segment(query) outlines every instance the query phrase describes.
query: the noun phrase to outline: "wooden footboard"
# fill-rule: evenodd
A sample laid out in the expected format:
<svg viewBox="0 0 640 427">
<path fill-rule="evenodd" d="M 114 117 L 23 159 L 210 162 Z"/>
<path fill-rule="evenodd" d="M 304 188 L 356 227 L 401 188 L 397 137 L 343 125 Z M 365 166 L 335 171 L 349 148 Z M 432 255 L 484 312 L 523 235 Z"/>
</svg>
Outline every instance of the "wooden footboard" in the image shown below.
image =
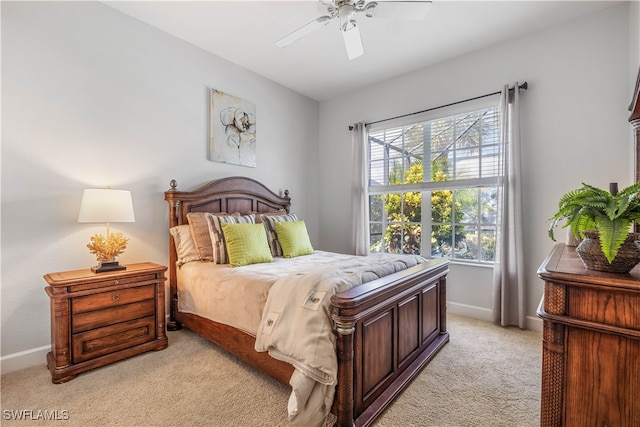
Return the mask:
<svg viewBox="0 0 640 427">
<path fill-rule="evenodd" d="M 449 340 L 449 335 L 446 329 L 446 276 L 448 272 L 448 261 L 440 259 L 431 261 L 362 285 L 332 297 L 332 317 L 337 327 L 338 384 L 332 411 L 337 417 L 339 426 L 368 426 L 394 399 Z M 288 211 L 291 202 L 287 192 L 280 197 L 256 181 L 241 177 L 232 177 L 210 182 L 191 192 L 178 191 L 174 180 L 165 195 L 169 205 L 169 227 L 187 223 L 186 215 L 190 212 L 267 212 L 283 209 Z M 169 330 L 179 329 L 184 325 L 261 371 L 287 385 L 293 370 L 291 365 L 254 350 L 255 337 L 240 330 L 205 319 L 200 316 L 178 312 L 175 244 L 170 237 L 169 283 L 170 287 L 170 313 Z"/>
<path fill-rule="evenodd" d="M 332 299 L 333 312 L 332 316 L 337 325 L 338 384 L 336 394 L 338 426 L 368 426 L 393 400 L 449 340 L 449 335 L 446 329 L 446 276 L 448 272 L 448 263 L 441 260 L 433 260 L 428 263 L 373 281 L 336 295 Z"/>
</svg>

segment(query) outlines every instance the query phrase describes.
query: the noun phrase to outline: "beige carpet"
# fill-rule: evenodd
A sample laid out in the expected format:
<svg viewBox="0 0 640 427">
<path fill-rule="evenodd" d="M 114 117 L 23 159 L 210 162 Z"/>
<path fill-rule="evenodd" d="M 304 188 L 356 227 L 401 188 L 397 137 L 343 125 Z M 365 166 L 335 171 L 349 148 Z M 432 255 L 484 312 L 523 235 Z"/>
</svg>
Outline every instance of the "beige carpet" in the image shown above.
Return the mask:
<svg viewBox="0 0 640 427">
<path fill-rule="evenodd" d="M 286 415 L 288 389 L 254 370 L 188 330 L 169 333 L 169 346 L 166 350 L 148 353 L 82 374 L 68 383 L 54 385 L 44 364 L 2 376 L 1 391 L 2 426 L 228 426 L 287 426 Z M 452 339 L 435 358 L 374 424 L 379 427 L 396 426 L 539 426 L 541 333 L 498 327 L 488 323 L 449 314 L 447 323 Z M 59 420 L 46 421 L 39 418 L 55 415 Z M 10 419 L 21 413 L 29 419 L 17 420 Z"/>
</svg>

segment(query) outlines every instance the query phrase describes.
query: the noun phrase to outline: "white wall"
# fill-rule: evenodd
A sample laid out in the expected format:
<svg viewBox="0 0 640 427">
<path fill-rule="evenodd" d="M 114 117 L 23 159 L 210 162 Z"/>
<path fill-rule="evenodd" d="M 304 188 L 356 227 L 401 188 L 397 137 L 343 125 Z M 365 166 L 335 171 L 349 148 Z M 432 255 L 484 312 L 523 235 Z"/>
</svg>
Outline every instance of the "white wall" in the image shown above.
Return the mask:
<svg viewBox="0 0 640 427">
<path fill-rule="evenodd" d="M 275 191 L 290 190 L 294 211 L 306 219 L 313 244 L 319 241 L 317 196 L 314 192 L 317 179 L 318 103 L 123 14 L 98 2 L 2 2 L 2 248 L 1 291 L 3 373 L 33 352 L 33 363 L 46 363 L 42 354 L 50 344 L 49 300 L 44 291 L 44 273 L 85 268 L 96 263 L 85 246 L 92 234 L 104 232 L 104 226 L 75 223 L 83 188 L 108 186 L 132 190 L 136 223 L 111 225 L 113 230 L 123 231 L 130 239 L 127 250 L 118 260 L 124 263 L 147 261 L 168 265 L 168 207 L 162 196 L 172 178 L 178 181 L 179 189 L 188 190 L 208 180 L 237 174 L 259 179 Z M 207 161 L 209 94 L 211 87 L 255 103 L 257 122 L 257 168 L 246 168 Z"/>
<path fill-rule="evenodd" d="M 640 0 L 634 0 L 630 2 L 629 17 L 629 42 L 630 62 L 630 86 L 632 92 L 635 87 L 635 84 L 640 72 Z"/>
<path fill-rule="evenodd" d="M 322 199 L 334 202 L 320 204 L 321 237 L 320 244 L 325 250 L 345 251 L 349 249 L 350 223 L 350 191 L 343 183 L 350 182 L 351 157 L 349 124 L 358 121 L 374 121 L 429 108 L 500 90 L 505 83 L 528 81 L 530 89 L 521 96 L 524 184 L 527 297 L 528 317 L 536 323 L 535 310 L 542 293 L 542 282 L 537 278 L 536 270 L 554 244 L 547 236 L 547 220 L 555 211 L 559 197 L 564 193 L 579 186 L 582 181 L 605 187 L 611 182 L 618 182 L 621 187 L 631 184 L 632 174 L 629 163 L 630 139 L 627 107 L 630 99 L 629 76 L 629 4 L 624 3 L 596 13 L 425 69 L 320 103 L 320 179 L 322 183 Z M 449 310 L 467 313 L 475 312 L 478 317 L 487 317 L 491 307 L 491 273 L 485 268 L 452 265 L 448 285 Z"/>
<path fill-rule="evenodd" d="M 640 0 L 634 0 L 630 2 L 629 22 L 630 62 L 632 81 L 635 86 L 635 76 L 636 78 L 640 65 Z"/>
</svg>

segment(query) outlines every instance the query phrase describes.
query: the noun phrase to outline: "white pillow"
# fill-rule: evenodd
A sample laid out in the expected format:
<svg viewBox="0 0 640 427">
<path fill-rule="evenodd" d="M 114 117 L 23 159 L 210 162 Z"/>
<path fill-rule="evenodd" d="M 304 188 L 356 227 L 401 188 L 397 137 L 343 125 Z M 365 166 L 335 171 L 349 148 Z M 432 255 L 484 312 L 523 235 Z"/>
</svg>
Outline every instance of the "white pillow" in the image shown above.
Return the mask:
<svg viewBox="0 0 640 427">
<path fill-rule="evenodd" d="M 177 258 L 177 266 L 179 267 L 184 264 L 193 261 L 197 261 L 201 260 L 194 241 L 191 235 L 190 226 L 186 224 L 172 227 L 168 230 L 173 238 L 176 250 Z"/>
</svg>

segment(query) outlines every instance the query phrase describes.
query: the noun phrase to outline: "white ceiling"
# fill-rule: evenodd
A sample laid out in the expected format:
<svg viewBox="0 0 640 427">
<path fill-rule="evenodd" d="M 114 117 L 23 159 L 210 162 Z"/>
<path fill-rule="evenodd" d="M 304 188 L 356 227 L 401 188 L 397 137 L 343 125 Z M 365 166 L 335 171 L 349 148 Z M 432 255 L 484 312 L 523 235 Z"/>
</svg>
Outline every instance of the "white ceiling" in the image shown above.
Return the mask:
<svg viewBox="0 0 640 427">
<path fill-rule="evenodd" d="M 616 1 L 467 1 L 435 0 L 425 20 L 390 20 L 377 17 L 370 19 L 358 13 L 358 21 L 365 50 L 364 56 L 348 61 L 337 20 L 285 48 L 274 46 L 277 40 L 326 12 L 326 8 L 315 0 L 279 1 L 154 1 L 105 1 L 108 5 L 140 20 L 318 101 L 326 100 L 351 90 L 422 68 L 516 37 L 614 5 Z"/>
</svg>

